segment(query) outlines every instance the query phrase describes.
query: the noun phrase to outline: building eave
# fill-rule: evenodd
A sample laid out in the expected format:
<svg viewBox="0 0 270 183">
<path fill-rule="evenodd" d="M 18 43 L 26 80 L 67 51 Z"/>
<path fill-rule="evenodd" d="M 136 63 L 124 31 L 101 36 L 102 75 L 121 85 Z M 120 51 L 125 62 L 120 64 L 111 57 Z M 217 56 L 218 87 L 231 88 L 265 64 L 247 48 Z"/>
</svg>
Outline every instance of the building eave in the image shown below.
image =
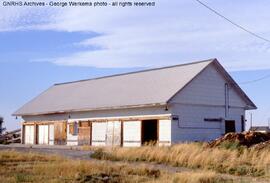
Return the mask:
<svg viewBox="0 0 270 183">
<path fill-rule="evenodd" d="M 138 108 L 151 107 L 165 106 L 168 104 L 166 103 L 160 102 L 162 103 L 143 104 L 139 105 L 133 105 L 121 106 L 103 107 L 98 108 L 78 109 L 74 109 L 54 111 L 48 111 L 32 113 L 13 113 L 12 116 L 30 116 L 45 115 L 62 114 L 72 113 L 77 112 L 87 112 L 96 111 L 109 110 L 126 109 Z"/>
</svg>

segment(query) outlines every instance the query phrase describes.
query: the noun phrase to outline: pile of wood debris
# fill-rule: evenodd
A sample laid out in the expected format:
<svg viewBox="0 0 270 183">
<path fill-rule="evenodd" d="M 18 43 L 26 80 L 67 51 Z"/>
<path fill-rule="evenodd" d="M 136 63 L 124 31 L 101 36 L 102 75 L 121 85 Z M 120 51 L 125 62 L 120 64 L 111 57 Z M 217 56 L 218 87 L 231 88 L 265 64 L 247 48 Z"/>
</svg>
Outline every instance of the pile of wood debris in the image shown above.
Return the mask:
<svg viewBox="0 0 270 183">
<path fill-rule="evenodd" d="M 270 151 L 270 140 L 267 141 L 263 142 L 262 142 L 251 147 L 254 148 L 257 150 L 269 149 Z"/>
<path fill-rule="evenodd" d="M 17 130 L 12 131 L 4 133 L 5 134 L 0 135 L 0 144 L 4 144 L 17 143 L 21 143 L 21 129 L 17 129 Z"/>
<path fill-rule="evenodd" d="M 268 141 L 270 141 L 270 133 L 265 133 L 249 131 L 248 132 L 236 133 L 229 133 L 215 140 L 214 140 L 208 144 L 208 147 L 216 147 L 220 146 L 223 142 L 228 142 L 237 143 L 242 146 L 250 147 L 257 144 L 264 143 Z"/>
</svg>

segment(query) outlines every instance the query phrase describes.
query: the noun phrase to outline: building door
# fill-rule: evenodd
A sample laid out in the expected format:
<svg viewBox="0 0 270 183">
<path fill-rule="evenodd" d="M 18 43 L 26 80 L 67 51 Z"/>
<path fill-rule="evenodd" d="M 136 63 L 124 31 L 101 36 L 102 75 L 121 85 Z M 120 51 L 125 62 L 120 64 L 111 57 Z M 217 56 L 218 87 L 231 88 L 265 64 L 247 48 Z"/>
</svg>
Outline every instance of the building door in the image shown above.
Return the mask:
<svg viewBox="0 0 270 183">
<path fill-rule="evenodd" d="M 91 122 L 85 121 L 81 122 L 79 122 L 78 135 L 78 145 L 91 145 Z"/>
<path fill-rule="evenodd" d="M 226 120 L 225 123 L 225 134 L 232 132 L 233 132 L 237 131 L 235 129 L 235 121 L 233 120 Z"/>
<path fill-rule="evenodd" d="M 149 143 L 156 143 L 158 140 L 158 120 L 143 120 L 142 123 L 142 130 L 141 128 L 142 133 L 141 133 L 142 135 L 141 140 L 142 144 Z"/>
<path fill-rule="evenodd" d="M 244 115 L 241 115 L 241 132 L 244 132 L 245 130 L 245 119 Z"/>
<path fill-rule="evenodd" d="M 50 124 L 49 127 L 49 143 L 50 145 L 54 145 L 54 124 Z"/>
<path fill-rule="evenodd" d="M 92 122 L 92 140 L 91 145 L 96 146 L 103 146 L 105 145 L 106 133 L 107 123 L 105 122 Z"/>
<path fill-rule="evenodd" d="M 119 121 L 109 121 L 111 122 L 107 122 L 106 135 L 106 142 L 105 142 L 107 146 L 120 146 L 121 144 L 121 122 Z"/>
<path fill-rule="evenodd" d="M 66 145 L 67 139 L 67 123 L 65 122 L 55 122 L 54 125 L 54 144 L 57 145 Z"/>
<path fill-rule="evenodd" d="M 38 144 L 49 144 L 49 130 L 48 125 L 38 125 Z"/>
<path fill-rule="evenodd" d="M 34 125 L 25 125 L 24 130 L 24 143 L 27 144 L 34 144 Z"/>
</svg>

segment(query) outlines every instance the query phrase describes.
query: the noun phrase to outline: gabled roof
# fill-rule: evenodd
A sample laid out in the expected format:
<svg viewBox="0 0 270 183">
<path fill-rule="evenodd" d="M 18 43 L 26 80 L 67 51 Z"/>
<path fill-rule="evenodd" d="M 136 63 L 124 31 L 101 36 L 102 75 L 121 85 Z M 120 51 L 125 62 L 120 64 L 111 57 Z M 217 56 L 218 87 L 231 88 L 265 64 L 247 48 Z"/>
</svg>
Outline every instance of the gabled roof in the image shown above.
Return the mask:
<svg viewBox="0 0 270 183">
<path fill-rule="evenodd" d="M 91 79 L 65 83 L 56 84 L 51 87 L 23 106 L 12 115 L 18 116 L 33 115 L 59 113 L 79 111 L 86 111 L 108 109 L 112 109 L 138 107 L 147 106 L 166 105 L 173 96 L 190 82 L 210 64 L 213 63 L 220 65 L 216 59 L 202 61 L 166 67 L 122 74 Z M 257 108 L 239 87 L 239 92 L 251 107 Z M 224 69 L 227 78 L 231 79 L 235 83 L 226 71 Z"/>
</svg>

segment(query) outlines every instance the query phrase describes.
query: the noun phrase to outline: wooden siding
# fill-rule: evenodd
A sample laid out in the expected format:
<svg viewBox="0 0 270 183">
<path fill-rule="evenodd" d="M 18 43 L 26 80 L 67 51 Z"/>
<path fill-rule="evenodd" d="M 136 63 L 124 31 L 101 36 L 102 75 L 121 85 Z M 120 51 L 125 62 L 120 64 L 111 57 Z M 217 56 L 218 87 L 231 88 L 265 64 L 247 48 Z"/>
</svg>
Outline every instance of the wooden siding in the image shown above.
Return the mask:
<svg viewBox="0 0 270 183">
<path fill-rule="evenodd" d="M 186 141 L 207 141 L 212 140 L 224 134 L 225 132 L 225 126 L 224 122 L 225 116 L 224 111 L 224 107 L 212 106 L 197 105 L 193 105 L 173 104 L 173 115 L 177 115 L 179 117 L 179 121 L 177 120 L 172 120 L 172 142 L 174 143 Z M 227 119 L 236 121 L 236 131 L 239 132 L 241 131 L 241 115 L 244 115 L 244 108 L 230 108 L 230 115 Z M 204 120 L 206 118 L 224 118 L 220 121 L 209 122 Z"/>
<path fill-rule="evenodd" d="M 226 81 L 222 75 L 215 69 L 213 65 L 212 65 L 208 67 L 200 74 L 188 85 L 172 99 L 172 103 L 192 104 L 203 105 L 207 105 L 224 106 L 225 104 L 225 85 Z M 245 103 L 243 99 L 237 94 L 235 89 L 231 86 L 229 88 L 229 106 L 232 107 L 245 107 Z"/>
<path fill-rule="evenodd" d="M 65 122 L 55 122 L 54 125 L 54 143 L 57 145 L 65 145 L 67 142 L 67 123 Z"/>
<path fill-rule="evenodd" d="M 78 133 L 78 145 L 91 145 L 91 122 L 87 121 L 81 121 L 79 122 Z"/>
<path fill-rule="evenodd" d="M 217 138 L 225 133 L 225 127 L 224 120 L 236 120 L 236 131 L 241 132 L 241 115 L 245 115 L 245 109 L 244 111 L 245 104 L 244 100 L 237 94 L 235 89 L 231 86 L 229 88 L 229 108 L 227 116 L 225 116 L 225 85 L 226 81 L 222 75 L 212 65 L 207 68 L 171 100 L 171 106 L 172 115 L 176 115 L 179 116 L 179 121 L 175 120 L 172 121 L 172 143 L 187 141 L 208 141 Z M 208 122 L 204 120 L 206 118 L 222 118 L 222 122 Z"/>
</svg>

